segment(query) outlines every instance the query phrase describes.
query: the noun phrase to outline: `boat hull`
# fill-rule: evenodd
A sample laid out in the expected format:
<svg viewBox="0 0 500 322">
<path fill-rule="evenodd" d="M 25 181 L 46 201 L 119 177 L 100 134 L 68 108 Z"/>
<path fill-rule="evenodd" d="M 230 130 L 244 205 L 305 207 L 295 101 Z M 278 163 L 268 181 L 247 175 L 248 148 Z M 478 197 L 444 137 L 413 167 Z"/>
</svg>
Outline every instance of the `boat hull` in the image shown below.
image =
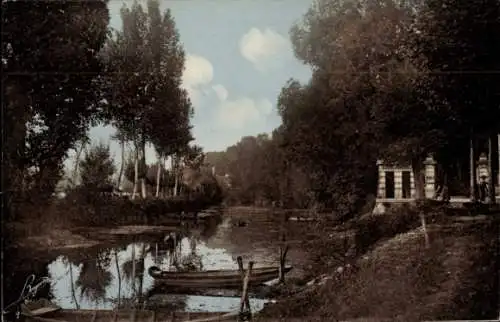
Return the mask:
<svg viewBox="0 0 500 322">
<path fill-rule="evenodd" d="M 117 311 L 111 310 L 62 310 L 38 316 L 25 316 L 25 321 L 42 322 L 81 322 L 85 321 L 102 322 L 108 322 L 112 321 L 121 322 L 129 322 L 133 320 L 137 322 L 150 322 L 185 321 L 198 322 L 225 321 L 234 320 L 238 314 L 234 312 L 173 312 L 175 313 L 157 311 L 143 310 L 139 310 L 134 313 L 133 310 L 121 310 Z"/>
<path fill-rule="evenodd" d="M 154 266 L 148 269 L 148 273 L 158 282 L 165 286 L 194 289 L 197 288 L 235 288 L 242 287 L 242 280 L 241 273 L 237 270 L 215 271 L 193 272 L 174 272 L 162 271 Z M 251 285 L 258 285 L 270 281 L 279 277 L 279 268 L 275 267 L 267 267 L 263 268 L 257 268 L 252 270 L 249 283 Z M 293 268 L 289 266 L 285 268 L 285 274 Z"/>
</svg>

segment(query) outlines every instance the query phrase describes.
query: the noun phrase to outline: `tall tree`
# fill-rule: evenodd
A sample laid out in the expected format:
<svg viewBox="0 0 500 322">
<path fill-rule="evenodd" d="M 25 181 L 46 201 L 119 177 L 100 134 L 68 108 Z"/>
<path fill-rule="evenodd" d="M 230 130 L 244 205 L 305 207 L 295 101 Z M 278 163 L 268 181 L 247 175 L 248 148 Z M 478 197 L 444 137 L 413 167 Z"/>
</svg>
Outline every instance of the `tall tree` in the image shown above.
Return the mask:
<svg viewBox="0 0 500 322">
<path fill-rule="evenodd" d="M 457 147 L 466 145 L 468 140 L 474 143 L 474 138 L 491 138 L 499 132 L 500 128 L 499 118 L 500 114 L 499 76 L 500 63 L 497 58 L 500 53 L 500 1 L 488 0 L 476 3 L 454 0 L 431 0 L 425 2 L 414 27 L 415 59 L 429 71 L 427 78 L 428 83 L 435 93 L 433 103 L 446 102 L 453 113 L 453 121 L 446 124 L 449 135 L 445 154 L 449 163 L 456 157 L 456 153 L 463 150 Z M 474 191 L 475 154 L 472 150 L 470 172 L 472 181 L 470 190 Z M 494 182 L 492 177 L 489 185 L 494 186 Z M 473 199 L 475 194 L 471 193 Z"/>
<path fill-rule="evenodd" d="M 136 158 L 142 157 L 137 163 L 145 164 L 145 150 L 146 142 L 151 142 L 164 155 L 172 153 L 173 147 L 181 142 L 187 142 L 191 140 L 189 123 L 192 112 L 192 107 L 185 90 L 181 89 L 181 78 L 184 66 L 184 54 L 171 12 L 167 10 L 162 14 L 160 10 L 159 1 L 149 0 L 147 4 L 147 13 L 136 0 L 131 8 L 123 7 L 121 13 L 123 25 L 122 30 L 115 33 L 107 47 L 106 56 L 114 73 L 112 77 L 109 96 L 110 106 L 110 112 L 115 126 L 132 138 L 136 149 Z M 138 178 L 143 182 L 146 178 L 142 176 Z"/>
<path fill-rule="evenodd" d="M 335 206 L 341 213 L 352 214 L 363 204 L 367 193 L 374 190 L 376 183 L 375 160 L 380 157 L 389 157 L 401 162 L 401 151 L 405 151 L 403 157 L 416 165 L 420 164 L 427 152 L 438 146 L 440 135 L 435 129 L 439 114 L 426 110 L 425 97 L 419 87 L 419 70 L 410 62 L 409 47 L 406 39 L 410 33 L 414 17 L 413 8 L 405 2 L 385 1 L 349 1 L 321 0 L 314 3 L 301 22 L 292 27 L 291 35 L 297 57 L 313 67 L 313 77 L 306 86 L 293 81 L 289 82 L 282 92 L 278 103 L 283 122 L 285 141 L 293 161 L 304 167 L 309 173 L 316 201 Z M 423 191 L 423 183 L 420 182 L 418 191 Z"/>
<path fill-rule="evenodd" d="M 125 133 L 124 133 L 118 129 L 114 135 L 113 134 L 112 139 L 119 141 L 121 154 L 120 168 L 118 177 L 117 182 L 117 187 L 120 191 L 122 189 L 123 173 L 124 175 L 125 164 L 126 160 L 125 151 L 126 144 L 128 140 Z"/>
<path fill-rule="evenodd" d="M 83 160 L 82 160 L 80 165 L 81 169 L 81 183 L 84 187 L 91 188 L 96 188 L 108 186 L 112 184 L 112 177 L 115 171 L 115 166 L 110 151 L 109 146 L 101 143 L 91 147 Z"/>
<path fill-rule="evenodd" d="M 39 195 L 50 196 L 61 175 L 62 165 L 68 150 L 75 147 L 76 142 L 85 136 L 89 125 L 100 118 L 99 102 L 101 98 L 101 92 L 98 85 L 102 67 L 98 54 L 105 41 L 109 19 L 107 1 L 80 1 L 76 6 L 74 1 L 47 2 L 43 1 L 2 1 L 2 75 L 4 106 L 4 137 L 8 138 L 4 146 L 7 155 L 1 168 L 5 170 L 7 190 L 18 190 L 23 188 L 22 182 L 26 179 L 28 169 L 33 172 L 34 185 Z"/>
</svg>

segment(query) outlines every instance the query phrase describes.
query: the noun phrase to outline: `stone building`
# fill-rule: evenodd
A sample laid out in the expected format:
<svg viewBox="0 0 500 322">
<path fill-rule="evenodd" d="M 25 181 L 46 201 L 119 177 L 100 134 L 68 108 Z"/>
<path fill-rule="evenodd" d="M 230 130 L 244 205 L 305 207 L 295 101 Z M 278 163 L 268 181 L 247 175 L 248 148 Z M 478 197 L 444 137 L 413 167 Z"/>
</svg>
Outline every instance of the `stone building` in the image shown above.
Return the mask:
<svg viewBox="0 0 500 322">
<path fill-rule="evenodd" d="M 377 163 L 378 169 L 378 181 L 376 205 L 373 213 L 384 213 L 387 208 L 394 204 L 408 203 L 415 200 L 416 191 L 414 174 L 411 165 L 398 163 L 389 163 L 379 159 Z M 436 162 L 431 154 L 424 160 L 425 181 L 424 179 L 425 197 L 430 199 L 435 197 L 436 191 L 436 186 L 435 182 L 436 176 Z"/>
<path fill-rule="evenodd" d="M 403 164 L 391 163 L 380 160 L 377 162 L 378 170 L 378 182 L 376 204 L 373 213 L 378 214 L 384 213 L 386 209 L 394 205 L 402 204 L 411 202 L 415 200 L 415 180 L 411 165 L 407 164 Z M 425 198 L 429 199 L 433 199 L 437 198 L 436 171 L 437 163 L 431 154 L 424 160 L 424 174 L 425 172 L 424 182 Z M 487 155 L 483 152 L 475 163 L 476 179 L 476 185 L 483 177 L 488 181 L 490 173 Z M 471 201 L 471 196 L 450 196 L 450 203 L 462 203 Z M 500 175 L 497 181 L 497 186 L 500 186 Z"/>
</svg>

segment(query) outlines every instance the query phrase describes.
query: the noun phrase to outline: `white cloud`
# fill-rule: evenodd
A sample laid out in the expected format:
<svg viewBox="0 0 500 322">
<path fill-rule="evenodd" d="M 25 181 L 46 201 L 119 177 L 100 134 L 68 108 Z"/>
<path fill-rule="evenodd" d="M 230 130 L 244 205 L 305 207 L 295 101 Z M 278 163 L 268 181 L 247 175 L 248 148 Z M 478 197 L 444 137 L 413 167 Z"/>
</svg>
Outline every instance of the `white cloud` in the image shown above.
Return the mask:
<svg viewBox="0 0 500 322">
<path fill-rule="evenodd" d="M 272 110 L 272 105 L 270 101 L 266 99 L 258 100 L 254 100 L 250 98 L 245 97 L 232 100 L 222 101 L 219 106 L 217 115 L 218 125 L 228 128 L 237 129 L 242 129 L 250 123 L 257 121 L 263 116 L 266 116 L 270 114 Z"/>
<path fill-rule="evenodd" d="M 216 94 L 220 101 L 224 101 L 226 100 L 228 96 L 228 92 L 226 88 L 223 85 L 219 84 L 215 84 L 217 85 L 213 85 L 212 88 L 216 93 Z"/>
<path fill-rule="evenodd" d="M 214 95 L 218 98 L 214 110 L 207 109 L 212 115 L 214 123 L 213 126 L 225 129 L 242 129 L 249 124 L 257 121 L 263 117 L 269 115 L 272 110 L 272 105 L 270 101 L 266 99 L 257 100 L 246 97 L 238 97 L 234 99 L 229 99 L 229 92 L 223 84 L 212 84 L 214 72 L 212 64 L 205 58 L 201 56 L 191 54 L 186 57 L 185 69 L 182 79 L 183 83 L 183 87 L 187 90 L 195 107 L 203 106 L 207 105 L 201 97 L 206 96 Z"/>
<path fill-rule="evenodd" d="M 204 57 L 192 54 L 188 54 L 185 63 L 185 67 L 182 78 L 182 82 L 183 86 L 188 92 L 191 100 L 195 106 L 199 104 L 201 94 L 207 94 L 206 88 L 203 88 L 206 86 L 212 81 L 213 77 L 213 67 L 210 61 L 205 58 Z"/>
<path fill-rule="evenodd" d="M 254 64 L 256 68 L 262 71 L 267 70 L 280 62 L 280 57 L 284 53 L 290 52 L 291 50 L 290 42 L 283 36 L 269 28 L 262 31 L 259 29 L 254 27 L 241 37 L 239 45 L 242 56 Z"/>
</svg>

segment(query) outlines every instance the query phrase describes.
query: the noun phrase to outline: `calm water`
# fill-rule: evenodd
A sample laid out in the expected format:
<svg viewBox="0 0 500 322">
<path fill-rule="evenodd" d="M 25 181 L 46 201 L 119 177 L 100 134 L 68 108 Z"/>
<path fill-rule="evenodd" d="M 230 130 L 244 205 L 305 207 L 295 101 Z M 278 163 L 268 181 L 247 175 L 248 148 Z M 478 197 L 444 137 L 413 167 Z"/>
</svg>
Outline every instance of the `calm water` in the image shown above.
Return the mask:
<svg viewBox="0 0 500 322">
<path fill-rule="evenodd" d="M 98 309 L 109 309 L 128 306 L 142 294 L 145 300 L 143 305 L 147 307 L 161 307 L 192 312 L 197 311 L 232 311 L 239 307 L 239 291 L 233 291 L 230 298 L 227 291 L 211 290 L 219 296 L 183 294 L 173 290 L 159 289 L 146 271 L 152 264 L 166 270 L 188 268 L 196 270 L 227 269 L 238 269 L 236 259 L 239 255 L 243 257 L 245 267 L 250 259 L 255 262 L 255 267 L 277 265 L 279 249 L 278 242 L 281 233 L 279 221 L 274 220 L 267 214 L 253 214 L 249 220 L 247 213 L 224 215 L 220 223 L 210 223 L 177 232 L 178 240 L 175 246 L 164 241 L 168 233 L 162 233 L 111 238 L 109 243 L 103 243 L 97 247 L 67 251 L 55 254 L 47 267 L 48 275 L 52 281 L 51 291 L 54 302 L 64 308 Z M 307 270 L 307 250 L 292 245 L 287 262 L 295 267 L 289 275 L 299 277 Z M 254 311 L 259 311 L 267 300 L 263 299 L 251 298 L 251 306 Z M 301 233 L 308 228 L 303 226 L 287 229 L 288 239 Z"/>
</svg>

